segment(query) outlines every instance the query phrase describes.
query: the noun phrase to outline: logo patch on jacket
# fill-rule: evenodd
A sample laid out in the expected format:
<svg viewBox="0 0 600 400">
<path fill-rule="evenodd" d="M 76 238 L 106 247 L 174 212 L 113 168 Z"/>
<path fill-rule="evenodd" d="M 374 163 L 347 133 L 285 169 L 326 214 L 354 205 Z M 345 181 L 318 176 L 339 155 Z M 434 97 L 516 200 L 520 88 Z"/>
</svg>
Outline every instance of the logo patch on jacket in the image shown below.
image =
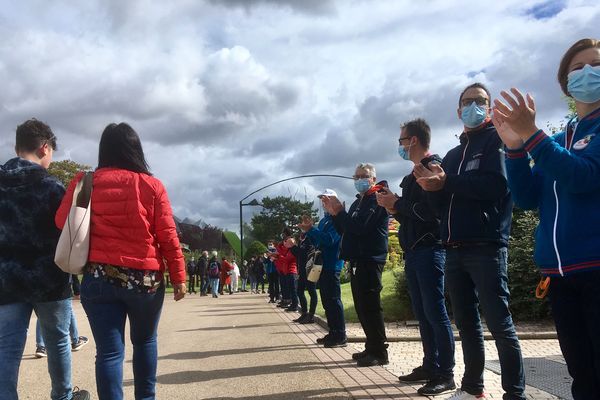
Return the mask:
<svg viewBox="0 0 600 400">
<path fill-rule="evenodd" d="M 587 135 L 583 138 L 578 141 L 573 145 L 573 149 L 576 150 L 582 150 L 587 147 L 592 140 L 595 136 L 595 134 L 589 134 L 591 135 Z"/>
<path fill-rule="evenodd" d="M 468 162 L 465 168 L 465 172 L 479 169 L 480 163 L 480 159 L 478 158 L 476 159 L 474 159 Z"/>
</svg>

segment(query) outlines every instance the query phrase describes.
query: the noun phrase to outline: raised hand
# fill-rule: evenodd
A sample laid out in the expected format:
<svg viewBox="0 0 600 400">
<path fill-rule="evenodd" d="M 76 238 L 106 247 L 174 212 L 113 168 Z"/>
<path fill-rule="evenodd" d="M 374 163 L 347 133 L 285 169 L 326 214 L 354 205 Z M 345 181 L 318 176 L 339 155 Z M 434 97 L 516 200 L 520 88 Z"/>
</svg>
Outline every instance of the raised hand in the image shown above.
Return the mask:
<svg viewBox="0 0 600 400">
<path fill-rule="evenodd" d="M 306 232 L 311 229 L 314 224 L 314 222 L 310 216 L 305 215 L 303 216 L 302 217 L 302 222 L 297 225 L 299 229 L 303 231 L 304 232 Z"/>
<path fill-rule="evenodd" d="M 492 121 L 501 139 L 508 149 L 518 149 L 522 148 L 524 143 L 520 136 L 516 132 L 512 130 L 508 123 L 507 124 L 500 112 L 496 112 L 495 108 L 492 117 Z"/>
<path fill-rule="evenodd" d="M 337 197 L 326 196 L 322 198 L 323 205 L 326 211 L 333 216 L 337 215 L 340 212 L 344 210 L 344 206 Z"/>
<path fill-rule="evenodd" d="M 528 93 L 525 98 L 517 88 L 511 88 L 512 95 L 505 91 L 500 92 L 502 96 L 508 104 L 508 105 L 498 99 L 494 100 L 494 114 L 498 115 L 508 127 L 520 137 L 522 141 L 525 141 L 538 131 L 535 121 L 536 111 L 533 97 Z"/>
<path fill-rule="evenodd" d="M 429 169 L 425 168 L 422 164 L 416 165 L 413 173 L 417 179 L 417 183 L 421 186 L 423 190 L 428 191 L 438 191 L 443 189 L 445 184 L 446 176 L 445 172 L 440 164 L 434 163 L 429 163 Z"/>
<path fill-rule="evenodd" d="M 394 207 L 396 202 L 399 197 L 394 193 L 386 189 L 383 193 L 376 193 L 376 197 L 378 205 L 383 207 L 391 213 L 395 212 Z"/>
</svg>

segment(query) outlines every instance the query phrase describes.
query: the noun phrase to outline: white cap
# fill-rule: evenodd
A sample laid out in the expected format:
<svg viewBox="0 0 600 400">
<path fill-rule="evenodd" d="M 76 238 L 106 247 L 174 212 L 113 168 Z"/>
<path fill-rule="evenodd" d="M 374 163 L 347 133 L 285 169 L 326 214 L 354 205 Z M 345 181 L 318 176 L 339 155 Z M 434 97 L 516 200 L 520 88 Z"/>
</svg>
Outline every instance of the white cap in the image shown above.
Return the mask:
<svg viewBox="0 0 600 400">
<path fill-rule="evenodd" d="M 333 190 L 328 188 L 326 188 L 323 193 L 320 194 L 316 197 L 320 198 L 324 196 L 331 197 L 337 197 L 337 193 Z"/>
</svg>

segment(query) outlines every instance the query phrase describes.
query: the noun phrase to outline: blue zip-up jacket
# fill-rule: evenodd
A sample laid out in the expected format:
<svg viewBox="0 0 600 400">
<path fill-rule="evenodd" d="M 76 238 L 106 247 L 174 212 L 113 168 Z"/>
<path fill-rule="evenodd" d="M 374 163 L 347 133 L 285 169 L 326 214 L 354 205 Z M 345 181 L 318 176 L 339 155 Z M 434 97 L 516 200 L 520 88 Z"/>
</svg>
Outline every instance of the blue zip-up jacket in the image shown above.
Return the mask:
<svg viewBox="0 0 600 400">
<path fill-rule="evenodd" d="M 569 122 L 566 131 L 549 138 L 541 129 L 527 141 L 522 150 L 507 150 L 507 168 L 510 187 L 517 205 L 524 209 L 539 209 L 540 221 L 536 231 L 534 258 L 543 275 L 549 276 L 566 275 L 579 272 L 600 269 L 600 108 L 578 121 L 574 120 Z M 532 157 L 534 164 L 533 168 L 527 153 Z"/>
<path fill-rule="evenodd" d="M 268 258 L 267 258 L 264 263 L 265 267 L 265 272 L 267 275 L 272 273 L 277 272 L 276 269 L 274 262 Z"/>
<path fill-rule="evenodd" d="M 335 229 L 332 217 L 330 215 L 326 214 L 324 218 L 320 220 L 318 227 L 313 227 L 307 231 L 306 235 L 315 246 L 320 249 L 323 261 L 323 269 L 330 270 L 341 271 L 345 262 L 338 258 L 340 242 L 340 236 Z"/>
<path fill-rule="evenodd" d="M 35 163 L 18 157 L 10 160 L 0 167 L 0 305 L 19 302 L 46 302 L 66 299 L 71 296 L 70 275 L 59 269 L 53 261 L 60 230 L 56 228 L 54 218 L 65 192 L 63 185 L 54 177 L 49 175 L 46 169 Z"/>
<path fill-rule="evenodd" d="M 444 244 L 463 243 L 492 243 L 507 247 L 510 231 L 513 205 L 506 178 L 505 159 L 502 149 L 503 145 L 492 122 L 489 122 L 476 130 L 460 135 L 460 145 L 450 150 L 441 163 L 446 175 L 446 181 L 443 189 L 436 192 L 429 192 L 430 198 L 438 208 L 441 218 L 441 239 Z"/>
<path fill-rule="evenodd" d="M 343 210 L 333 218 L 335 229 L 342 235 L 340 247 L 340 258 L 349 261 L 368 261 L 383 264 L 387 262 L 388 244 L 388 233 L 389 217 L 386 209 L 377 204 L 376 194 L 369 191 L 363 195 L 357 195 L 357 198 L 350 207 L 348 211 Z"/>
</svg>

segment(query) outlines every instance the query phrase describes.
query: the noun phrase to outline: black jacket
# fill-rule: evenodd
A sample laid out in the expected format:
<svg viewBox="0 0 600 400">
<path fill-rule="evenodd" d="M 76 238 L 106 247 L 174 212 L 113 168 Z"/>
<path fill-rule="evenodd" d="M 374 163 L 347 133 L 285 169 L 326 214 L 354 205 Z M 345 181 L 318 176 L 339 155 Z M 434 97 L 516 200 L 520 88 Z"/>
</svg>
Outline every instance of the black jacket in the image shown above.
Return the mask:
<svg viewBox="0 0 600 400">
<path fill-rule="evenodd" d="M 342 211 L 333 217 L 334 225 L 335 229 L 342 235 L 340 247 L 340 258 L 349 261 L 371 261 L 379 263 L 385 263 L 387 259 L 388 245 L 388 225 L 389 219 L 387 211 L 382 207 L 377 204 L 375 192 L 361 196 L 357 194 L 357 199 L 350 207 L 348 211 Z"/>
<path fill-rule="evenodd" d="M 0 305 L 19 302 L 46 302 L 66 299 L 71 296 L 70 275 L 59 269 L 53 261 L 56 247 L 60 233 L 55 224 L 55 215 L 65 192 L 64 186 L 41 166 L 19 157 L 10 160 L 0 168 Z"/>
<path fill-rule="evenodd" d="M 297 262 L 297 267 L 298 275 L 303 279 L 307 278 L 306 268 L 306 264 L 308 261 L 308 256 L 311 252 L 315 250 L 315 247 L 308 236 L 304 236 L 297 245 L 290 248 L 290 250 L 296 258 Z"/>
<path fill-rule="evenodd" d="M 208 273 L 208 261 L 209 263 L 208 257 L 202 256 L 201 256 L 198 261 L 197 266 L 198 275 L 202 277 L 206 278 Z"/>
<path fill-rule="evenodd" d="M 400 185 L 402 189 L 402 195 L 396 202 L 394 206 L 396 212 L 393 217 L 400 223 L 398 231 L 399 243 L 404 251 L 417 248 L 423 246 L 441 245 L 440 234 L 440 221 L 438 212 L 429 201 L 427 193 L 420 187 L 412 173 L 404 177 Z M 441 164 L 442 160 L 438 155 L 431 155 L 421 160 L 421 164 L 427 167 L 430 162 Z"/>
<path fill-rule="evenodd" d="M 511 224 L 512 200 L 507 184 L 505 165 L 505 157 L 502 151 L 503 145 L 493 125 L 489 123 L 480 129 L 460 135 L 460 145 L 449 151 L 442 161 L 442 166 L 447 176 L 444 188 L 437 192 L 429 192 L 432 200 L 439 210 L 441 217 L 441 238 L 444 243 L 452 243 L 487 242 L 507 246 Z"/>
</svg>

